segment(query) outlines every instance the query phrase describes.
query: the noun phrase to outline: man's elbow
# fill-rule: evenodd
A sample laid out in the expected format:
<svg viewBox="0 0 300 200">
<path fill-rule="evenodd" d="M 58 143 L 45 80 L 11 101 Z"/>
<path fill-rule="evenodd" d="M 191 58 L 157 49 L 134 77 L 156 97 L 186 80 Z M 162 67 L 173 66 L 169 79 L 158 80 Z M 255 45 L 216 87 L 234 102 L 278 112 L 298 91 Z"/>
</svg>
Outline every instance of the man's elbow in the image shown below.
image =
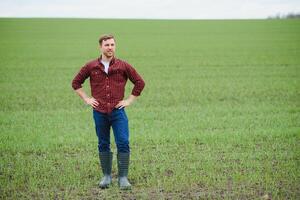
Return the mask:
<svg viewBox="0 0 300 200">
<path fill-rule="evenodd" d="M 142 79 L 138 81 L 138 87 L 141 92 L 144 88 L 145 86 L 145 83 L 143 79 Z"/>
<path fill-rule="evenodd" d="M 83 86 L 80 85 L 82 84 L 77 83 L 76 81 L 72 81 L 72 84 L 71 85 L 74 91 L 75 91 Z"/>
</svg>

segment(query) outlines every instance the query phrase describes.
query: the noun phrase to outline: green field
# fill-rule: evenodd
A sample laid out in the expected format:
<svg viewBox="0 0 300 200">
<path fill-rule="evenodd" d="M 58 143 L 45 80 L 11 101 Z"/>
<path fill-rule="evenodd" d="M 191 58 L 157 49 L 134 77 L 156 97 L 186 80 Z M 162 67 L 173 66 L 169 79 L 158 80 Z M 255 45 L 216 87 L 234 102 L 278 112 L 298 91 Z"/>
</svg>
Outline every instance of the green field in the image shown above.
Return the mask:
<svg viewBox="0 0 300 200">
<path fill-rule="evenodd" d="M 0 20 L 0 148 L 1 152 L 0 171 L 0 199 L 268 199 L 300 199 L 300 194 L 300 40 L 300 20 L 205 20 L 201 21 L 133 20 L 59 19 L 1 19 Z M 113 163 L 113 186 L 105 191 L 96 186 L 101 175 L 98 157 L 96 136 L 91 111 L 72 90 L 71 81 L 82 65 L 99 55 L 98 38 L 102 33 L 114 33 L 117 41 L 117 56 L 131 63 L 145 79 L 146 85 L 141 97 L 130 107 L 126 108 L 130 123 L 131 161 L 129 178 L 134 188 L 130 191 L 119 191 L 117 184 L 117 168 L 115 159 Z M 132 84 L 128 84 L 126 96 L 130 94 Z M 88 80 L 84 87 L 89 92 Z M 117 148 L 113 144 L 114 154 Z"/>
</svg>

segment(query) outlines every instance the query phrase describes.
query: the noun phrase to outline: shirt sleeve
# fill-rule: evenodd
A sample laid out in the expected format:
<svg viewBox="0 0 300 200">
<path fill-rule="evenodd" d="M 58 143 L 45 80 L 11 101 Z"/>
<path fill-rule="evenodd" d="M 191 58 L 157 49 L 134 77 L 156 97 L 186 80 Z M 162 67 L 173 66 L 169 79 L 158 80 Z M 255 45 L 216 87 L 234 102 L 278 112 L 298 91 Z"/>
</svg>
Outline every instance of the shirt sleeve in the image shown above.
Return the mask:
<svg viewBox="0 0 300 200">
<path fill-rule="evenodd" d="M 142 78 L 137 72 L 130 64 L 126 63 L 126 69 L 127 75 L 130 80 L 134 85 L 133 89 L 132 90 L 131 94 L 135 96 L 139 96 L 144 88 L 145 84 L 144 80 Z"/>
<path fill-rule="evenodd" d="M 72 82 L 72 87 L 75 91 L 76 90 L 80 88 L 82 88 L 82 85 L 86 79 L 90 76 L 90 71 L 89 73 L 88 65 L 86 65 L 82 67 L 78 73 L 74 78 Z"/>
</svg>

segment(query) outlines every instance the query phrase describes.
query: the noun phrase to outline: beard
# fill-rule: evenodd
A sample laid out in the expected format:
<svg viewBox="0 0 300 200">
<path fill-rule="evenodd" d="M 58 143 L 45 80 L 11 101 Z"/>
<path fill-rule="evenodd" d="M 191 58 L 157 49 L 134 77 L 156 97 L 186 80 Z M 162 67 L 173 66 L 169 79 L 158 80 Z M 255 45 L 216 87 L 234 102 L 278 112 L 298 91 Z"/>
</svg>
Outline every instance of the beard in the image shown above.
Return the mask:
<svg viewBox="0 0 300 200">
<path fill-rule="evenodd" d="M 113 57 L 114 56 L 114 52 L 112 51 L 108 51 L 110 52 L 103 52 L 104 55 L 108 58 Z"/>
</svg>

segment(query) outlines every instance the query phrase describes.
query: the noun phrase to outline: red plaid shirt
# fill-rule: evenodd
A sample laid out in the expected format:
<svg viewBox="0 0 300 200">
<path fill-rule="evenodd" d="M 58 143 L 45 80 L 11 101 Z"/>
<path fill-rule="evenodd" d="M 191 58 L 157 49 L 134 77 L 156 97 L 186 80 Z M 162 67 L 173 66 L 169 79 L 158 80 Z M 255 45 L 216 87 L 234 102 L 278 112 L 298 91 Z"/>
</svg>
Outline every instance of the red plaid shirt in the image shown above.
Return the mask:
<svg viewBox="0 0 300 200">
<path fill-rule="evenodd" d="M 134 85 L 131 94 L 138 97 L 141 93 L 145 85 L 144 81 L 141 77 L 131 65 L 126 62 L 116 58 L 112 59 L 109 65 L 108 74 L 105 73 L 103 64 L 100 62 L 102 57 L 91 61 L 86 64 L 81 68 L 79 72 L 75 77 L 72 82 L 72 86 L 74 90 L 81 88 L 85 80 L 89 77 L 90 78 L 91 94 L 100 104 L 94 109 L 103 113 L 110 113 L 118 103 L 120 101 L 124 99 L 125 86 L 128 78 Z"/>
</svg>

